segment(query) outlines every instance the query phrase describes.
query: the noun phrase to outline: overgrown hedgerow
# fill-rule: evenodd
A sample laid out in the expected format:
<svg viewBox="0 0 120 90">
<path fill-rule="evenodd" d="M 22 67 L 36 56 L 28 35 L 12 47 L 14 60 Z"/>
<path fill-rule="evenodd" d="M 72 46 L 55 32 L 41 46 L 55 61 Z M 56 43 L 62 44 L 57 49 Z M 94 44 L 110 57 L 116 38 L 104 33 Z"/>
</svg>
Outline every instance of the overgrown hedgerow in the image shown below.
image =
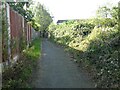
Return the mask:
<svg viewBox="0 0 120 90">
<path fill-rule="evenodd" d="M 118 63 L 118 55 L 120 48 L 120 40 L 119 31 L 117 27 L 118 26 L 112 27 L 108 27 L 104 28 L 100 27 L 98 28 L 96 27 L 87 29 L 85 28 L 83 29 L 79 28 L 75 25 L 79 25 L 79 22 L 76 24 L 76 22 L 75 22 L 67 24 L 65 23 L 58 25 L 51 25 L 49 28 L 50 35 L 50 39 L 51 39 L 56 42 L 67 47 L 67 51 L 68 50 L 77 58 L 77 62 L 82 62 L 87 67 L 93 67 L 94 71 L 92 71 L 96 74 L 94 74 L 94 78 L 96 82 L 96 87 L 111 88 L 116 88 L 120 87 L 120 83 L 119 85 L 120 79 L 120 71 Z M 90 30 L 90 33 L 83 33 L 84 31 L 89 32 Z M 72 27 L 76 27 L 78 28 L 76 29 Z M 84 24 L 83 26 L 85 26 Z M 81 26 L 81 23 L 80 24 Z"/>
</svg>

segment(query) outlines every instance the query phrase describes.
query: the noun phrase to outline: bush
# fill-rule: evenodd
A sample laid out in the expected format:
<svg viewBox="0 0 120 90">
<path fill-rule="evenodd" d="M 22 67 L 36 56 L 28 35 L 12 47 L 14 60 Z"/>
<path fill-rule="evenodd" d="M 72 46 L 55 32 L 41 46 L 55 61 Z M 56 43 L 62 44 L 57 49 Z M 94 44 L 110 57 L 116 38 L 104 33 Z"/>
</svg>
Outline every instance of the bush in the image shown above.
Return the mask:
<svg viewBox="0 0 120 90">
<path fill-rule="evenodd" d="M 50 40 L 51 39 L 59 44 L 67 46 L 67 50 L 68 50 L 73 54 L 76 59 L 77 57 L 77 62 L 82 62 L 87 68 L 92 67 L 91 70 L 93 69 L 95 74 L 94 73 L 94 78 L 96 82 L 96 87 L 111 88 L 116 88 L 120 87 L 119 83 L 120 79 L 120 71 L 118 63 L 118 55 L 120 48 L 120 39 L 118 27 L 117 25 L 113 27 L 109 26 L 111 27 L 95 27 L 94 26 L 94 24 L 89 24 L 88 22 L 84 21 L 79 22 L 65 23 L 58 25 L 53 25 L 49 27 L 50 36 Z M 85 31 L 88 34 L 83 33 L 85 32 L 83 31 L 86 30 L 87 28 L 87 31 Z M 93 30 L 93 26 L 94 28 Z M 89 30 L 89 34 L 88 32 Z"/>
<path fill-rule="evenodd" d="M 18 61 L 15 66 L 11 67 L 7 68 L 9 69 L 4 70 L 3 74 L 2 75 L 3 79 L 2 88 L 30 88 L 30 87 L 27 81 L 28 81 L 32 74 L 33 67 L 34 69 L 37 63 L 37 59 L 38 61 L 40 54 L 41 50 L 40 46 L 41 48 L 41 40 L 39 39 L 35 39 L 32 43 L 30 47 L 23 51 L 23 52 L 20 58 L 21 60 Z"/>
</svg>

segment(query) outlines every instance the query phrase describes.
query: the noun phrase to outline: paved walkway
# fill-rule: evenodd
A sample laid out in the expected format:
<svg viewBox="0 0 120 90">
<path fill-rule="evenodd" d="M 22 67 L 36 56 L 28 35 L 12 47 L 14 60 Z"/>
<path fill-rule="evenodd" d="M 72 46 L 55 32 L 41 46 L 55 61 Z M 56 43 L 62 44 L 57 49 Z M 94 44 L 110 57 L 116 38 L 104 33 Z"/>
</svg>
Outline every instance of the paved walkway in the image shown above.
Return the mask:
<svg viewBox="0 0 120 90">
<path fill-rule="evenodd" d="M 81 67 L 77 67 L 76 63 L 73 62 L 70 57 L 65 51 L 64 53 L 64 49 L 47 40 L 43 39 L 42 46 L 42 55 L 40 60 L 38 61 L 38 65 L 35 71 L 34 72 L 32 79 L 32 87 L 39 88 L 93 88 L 94 86 L 91 80 L 90 80 L 88 75 L 81 69 L 79 68 Z"/>
</svg>

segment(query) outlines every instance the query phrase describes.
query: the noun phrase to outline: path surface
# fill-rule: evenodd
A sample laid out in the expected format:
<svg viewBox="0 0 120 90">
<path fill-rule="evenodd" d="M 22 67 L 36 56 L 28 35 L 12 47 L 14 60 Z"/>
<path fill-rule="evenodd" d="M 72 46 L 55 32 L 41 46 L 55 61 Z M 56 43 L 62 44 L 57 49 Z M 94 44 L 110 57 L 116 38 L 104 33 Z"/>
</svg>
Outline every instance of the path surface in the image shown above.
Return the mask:
<svg viewBox="0 0 120 90">
<path fill-rule="evenodd" d="M 34 72 L 32 79 L 32 87 L 39 88 L 93 88 L 94 86 L 92 82 L 89 78 L 87 74 L 82 70 L 81 71 L 80 67 L 77 67 L 77 66 L 71 59 L 69 55 L 64 52 L 64 49 L 59 46 L 56 45 L 47 40 L 44 39 L 42 43 L 42 54 L 41 58 L 38 63 L 38 65 L 35 71 Z"/>
</svg>

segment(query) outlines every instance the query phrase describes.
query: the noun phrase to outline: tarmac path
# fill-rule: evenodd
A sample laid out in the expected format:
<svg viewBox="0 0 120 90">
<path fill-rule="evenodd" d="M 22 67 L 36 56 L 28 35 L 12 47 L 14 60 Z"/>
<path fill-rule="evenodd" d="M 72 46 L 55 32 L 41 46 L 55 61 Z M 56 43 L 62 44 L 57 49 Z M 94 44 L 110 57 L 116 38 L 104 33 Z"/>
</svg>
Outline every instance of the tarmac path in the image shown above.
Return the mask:
<svg viewBox="0 0 120 90">
<path fill-rule="evenodd" d="M 40 60 L 39 59 L 37 67 L 33 74 L 31 83 L 32 87 L 37 88 L 94 88 L 94 85 L 92 81 L 89 77 L 87 73 L 86 73 L 72 61 L 69 55 L 65 52 L 63 48 L 51 42 L 46 39 L 43 39 L 42 42 L 42 54 Z"/>
</svg>

